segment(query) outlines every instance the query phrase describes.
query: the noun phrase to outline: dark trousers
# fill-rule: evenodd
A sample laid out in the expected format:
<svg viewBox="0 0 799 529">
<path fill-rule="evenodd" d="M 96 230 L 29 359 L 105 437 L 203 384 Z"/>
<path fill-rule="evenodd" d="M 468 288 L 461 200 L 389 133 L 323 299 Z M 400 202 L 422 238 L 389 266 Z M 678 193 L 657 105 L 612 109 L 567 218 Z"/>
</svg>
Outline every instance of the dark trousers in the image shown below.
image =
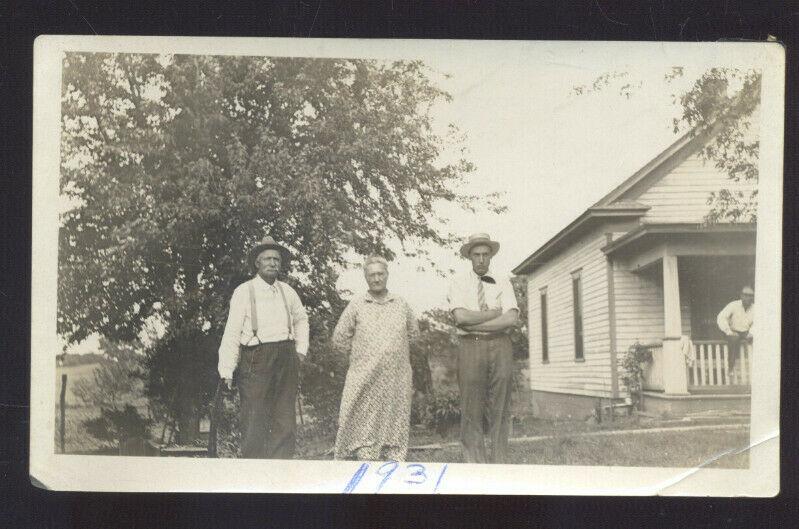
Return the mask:
<svg viewBox="0 0 799 529">
<path fill-rule="evenodd" d="M 289 459 L 293 458 L 295 447 L 295 430 L 296 422 L 295 409 L 298 381 L 298 361 L 294 341 L 282 341 L 241 348 L 238 370 L 238 384 L 240 393 L 242 438 L 241 445 L 241 457 L 248 458 Z"/>
<path fill-rule="evenodd" d="M 726 337 L 728 345 L 728 358 L 730 371 L 734 370 L 741 357 L 741 347 L 747 343 L 748 332 L 737 332 L 732 336 L 728 336 Z"/>
<path fill-rule="evenodd" d="M 508 461 L 508 446 L 513 364 L 511 343 L 509 337 L 505 335 L 475 338 L 473 336 L 461 337 L 458 358 L 458 378 L 461 400 L 461 438 L 465 463 L 504 463 Z M 489 457 L 486 456 L 484 421 L 487 425 L 492 449 Z"/>
</svg>

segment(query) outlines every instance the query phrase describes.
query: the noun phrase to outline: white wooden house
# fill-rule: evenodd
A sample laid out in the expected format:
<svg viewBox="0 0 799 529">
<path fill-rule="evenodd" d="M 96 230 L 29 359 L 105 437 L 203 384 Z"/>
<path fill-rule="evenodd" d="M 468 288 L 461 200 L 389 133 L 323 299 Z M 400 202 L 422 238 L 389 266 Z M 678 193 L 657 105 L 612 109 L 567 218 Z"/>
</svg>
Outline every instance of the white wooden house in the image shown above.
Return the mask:
<svg viewBox="0 0 799 529">
<path fill-rule="evenodd" d="M 540 415 L 584 417 L 599 406 L 622 402 L 629 395 L 621 380 L 619 360 L 633 343 L 646 344 L 653 352 L 653 362 L 646 367 L 644 405 L 648 411 L 678 414 L 709 409 L 749 409 L 748 362 L 752 350 L 749 346 L 739 374 L 729 374 L 726 342 L 714 322 L 719 311 L 740 292 L 741 287 L 754 281 L 755 224 L 705 223 L 710 193 L 725 188 L 750 192 L 754 183 L 734 183 L 711 163 L 705 163 L 698 153 L 713 132 L 683 136 L 526 258 L 512 272 L 527 277 L 530 381 L 535 408 Z"/>
</svg>

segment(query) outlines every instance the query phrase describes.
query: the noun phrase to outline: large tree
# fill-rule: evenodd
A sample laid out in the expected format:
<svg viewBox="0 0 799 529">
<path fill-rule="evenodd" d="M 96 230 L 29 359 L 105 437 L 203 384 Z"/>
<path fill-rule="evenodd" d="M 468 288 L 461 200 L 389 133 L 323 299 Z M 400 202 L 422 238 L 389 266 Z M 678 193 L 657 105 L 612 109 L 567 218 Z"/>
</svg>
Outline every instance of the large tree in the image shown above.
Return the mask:
<svg viewBox="0 0 799 529">
<path fill-rule="evenodd" d="M 673 121 L 674 133 L 697 133 L 712 126 L 714 133 L 709 141 L 699 152 L 701 157 L 728 175 L 731 182 L 758 182 L 759 135 L 755 121 L 760 103 L 762 72 L 756 69 L 743 69 L 724 67 L 715 67 L 702 72 L 686 88 L 672 93 L 673 102 L 678 108 L 678 114 Z M 708 197 L 708 203 L 711 207 L 706 218 L 707 222 L 755 222 L 757 209 L 757 189 L 743 192 L 734 185 L 711 192 Z M 610 71 L 596 78 L 591 84 L 573 87 L 577 95 L 587 94 L 615 87 L 622 97 L 630 98 L 637 94 L 644 82 L 625 71 Z M 673 67 L 664 72 L 663 81 L 670 84 L 685 76 L 684 67 Z"/>
<path fill-rule="evenodd" d="M 287 276 L 310 312 L 313 336 L 322 336 L 342 307 L 334 282 L 348 255 L 376 252 L 391 258 L 395 252 L 388 241 L 400 241 L 402 250 L 426 244 L 449 245 L 455 237 L 441 229 L 435 206 L 442 200 L 469 207 L 474 198 L 457 192 L 461 180 L 473 168 L 467 161 L 439 162 L 448 139 L 435 134 L 430 109 L 450 96 L 434 86 L 422 62 L 379 62 L 366 60 L 127 54 L 68 53 L 63 62 L 61 191 L 68 206 L 62 216 L 59 246 L 58 330 L 71 343 L 97 333 L 115 340 L 135 340 L 150 323 L 160 330 L 149 350 L 150 391 L 160 397 L 179 417 L 184 440 L 190 437 L 191 421 L 212 388 L 218 341 L 232 290 L 252 272 L 245 261 L 248 248 L 267 233 L 286 244 L 293 253 Z"/>
</svg>

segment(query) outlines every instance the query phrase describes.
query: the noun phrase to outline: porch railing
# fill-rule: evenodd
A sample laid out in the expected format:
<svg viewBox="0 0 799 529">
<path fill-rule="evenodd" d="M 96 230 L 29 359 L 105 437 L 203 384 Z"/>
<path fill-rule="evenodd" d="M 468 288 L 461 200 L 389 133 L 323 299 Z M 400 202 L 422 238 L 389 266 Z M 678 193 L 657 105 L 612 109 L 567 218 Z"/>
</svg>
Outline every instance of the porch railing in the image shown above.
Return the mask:
<svg viewBox="0 0 799 529">
<path fill-rule="evenodd" d="M 751 344 L 743 341 L 740 345 L 740 354 L 736 362 L 735 369 L 731 371 L 729 349 L 726 341 L 697 340 L 692 342 L 692 356 L 687 363 L 689 387 L 746 385 L 750 384 L 750 375 L 749 362 L 751 355 Z"/>
</svg>

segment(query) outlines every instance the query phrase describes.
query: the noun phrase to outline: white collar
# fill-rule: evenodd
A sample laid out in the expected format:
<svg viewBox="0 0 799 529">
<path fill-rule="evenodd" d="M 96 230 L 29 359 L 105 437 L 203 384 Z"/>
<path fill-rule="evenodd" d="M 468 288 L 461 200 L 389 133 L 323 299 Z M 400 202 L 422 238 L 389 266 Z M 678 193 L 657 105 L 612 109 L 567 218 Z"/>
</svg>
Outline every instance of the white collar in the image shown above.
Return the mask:
<svg viewBox="0 0 799 529">
<path fill-rule="evenodd" d="M 473 268 L 469 268 L 469 277 L 474 281 L 480 281 L 480 276 L 475 272 Z M 489 268 L 484 275 L 493 279 L 496 281 L 497 277 L 493 274 L 491 269 Z"/>
<path fill-rule="evenodd" d="M 270 285 L 270 284 L 265 281 L 260 275 L 256 273 L 255 278 L 256 283 L 261 285 L 269 289 L 277 289 L 277 284 L 279 280 L 276 279 L 274 283 Z"/>
</svg>

